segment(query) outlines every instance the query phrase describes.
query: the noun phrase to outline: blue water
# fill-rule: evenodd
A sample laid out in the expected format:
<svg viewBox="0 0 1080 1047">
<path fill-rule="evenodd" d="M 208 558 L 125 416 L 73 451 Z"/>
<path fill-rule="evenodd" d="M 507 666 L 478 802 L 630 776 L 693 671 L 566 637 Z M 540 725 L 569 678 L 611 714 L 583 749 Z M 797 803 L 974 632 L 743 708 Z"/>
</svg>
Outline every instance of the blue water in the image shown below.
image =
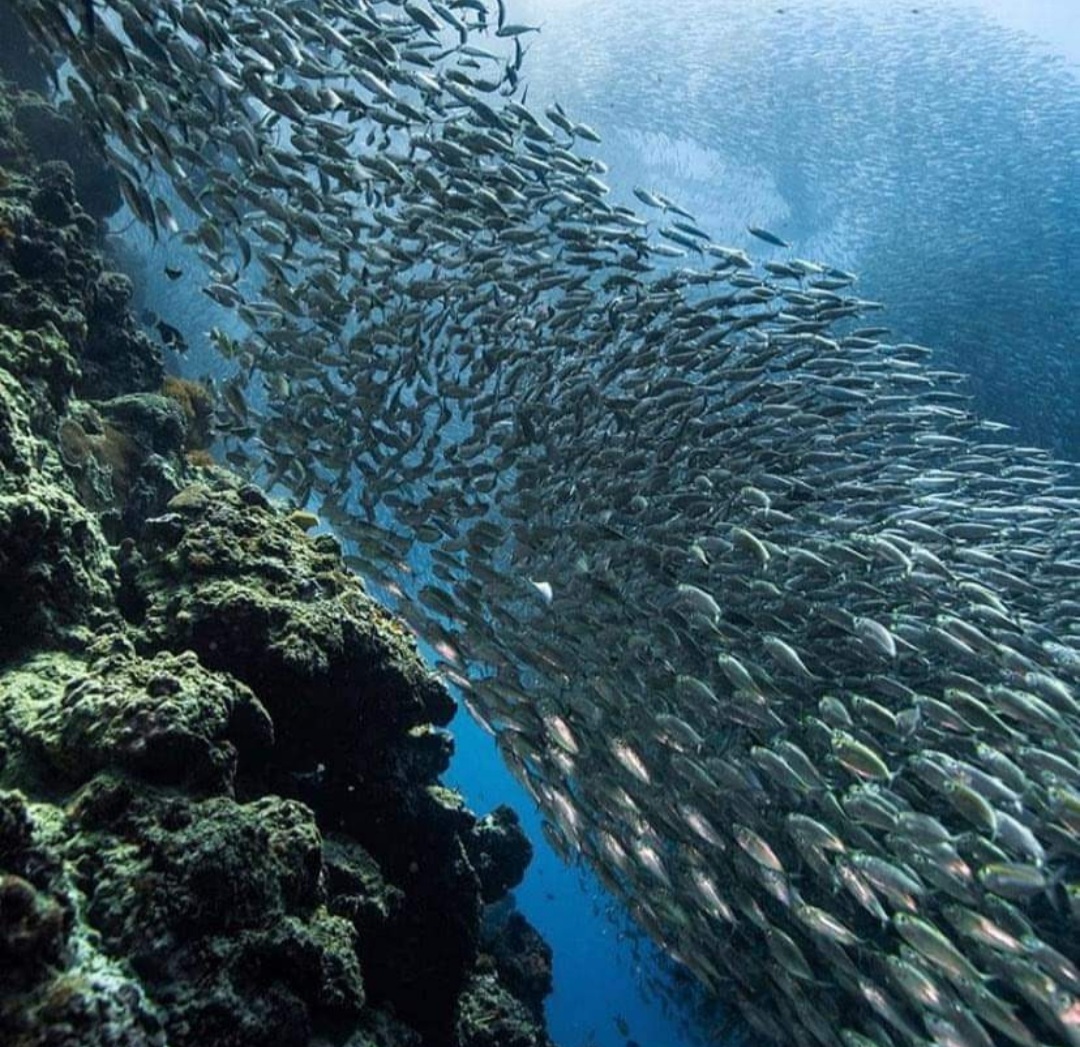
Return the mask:
<svg viewBox="0 0 1080 1047">
<path fill-rule="evenodd" d="M 915 340 L 941 348 L 941 364 L 972 372 L 976 408 L 1016 427 L 1016 438 L 1080 458 L 1080 248 L 1080 5 L 1074 1 L 944 0 L 772 0 L 688 0 L 660 11 L 654 0 L 508 0 L 514 20 L 541 23 L 526 61 L 529 105 L 539 109 L 554 100 L 598 130 L 605 142 L 591 150 L 607 162 L 615 201 L 631 203 L 634 185 L 658 189 L 687 207 L 716 238 L 768 258 L 770 250 L 747 235 L 746 225 L 764 225 L 794 242 L 791 253 L 860 272 L 859 294 L 883 301 L 896 340 Z M 453 725 L 458 750 L 448 777 L 478 813 L 505 802 L 518 811 L 537 853 L 517 898 L 519 907 L 554 947 L 556 988 L 548 1007 L 552 1036 L 561 1047 L 658 1047 L 724 1042 L 710 1025 L 687 1031 L 694 1002 L 663 955 L 635 934 L 585 869 L 567 867 L 546 845 L 532 798 L 505 772 L 492 739 L 461 713 Z M 161 253 L 136 239 L 144 264 L 143 303 L 185 330 L 193 351 L 177 364 L 189 375 L 228 373 L 205 345 L 203 333 L 229 317 L 161 277 Z"/>
<path fill-rule="evenodd" d="M 588 871 L 562 863 L 541 835 L 541 819 L 532 801 L 504 768 L 492 739 L 462 711 L 452 724 L 458 751 L 446 780 L 465 794 L 473 810 L 484 812 L 504 802 L 516 809 L 537 853 L 516 898 L 518 907 L 554 948 L 555 991 L 547 1004 L 551 1038 L 562 1047 L 624 1047 L 627 1037 L 621 1034 L 615 1019 L 624 1021 L 631 1037 L 642 1045 L 688 1045 L 704 1042 L 688 1034 L 676 1009 L 660 1007 L 661 999 L 646 997 L 649 982 L 672 966 L 655 948 L 631 933 L 626 919 L 613 911 L 613 903 Z"/>
</svg>

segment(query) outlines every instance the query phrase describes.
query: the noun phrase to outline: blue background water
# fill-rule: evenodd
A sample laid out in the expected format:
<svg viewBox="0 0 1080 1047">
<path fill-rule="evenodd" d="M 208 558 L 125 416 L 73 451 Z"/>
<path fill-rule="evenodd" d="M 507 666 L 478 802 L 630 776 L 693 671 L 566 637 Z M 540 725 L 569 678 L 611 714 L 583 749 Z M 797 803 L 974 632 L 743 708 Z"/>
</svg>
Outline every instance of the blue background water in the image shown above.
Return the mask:
<svg viewBox="0 0 1080 1047">
<path fill-rule="evenodd" d="M 912 339 L 940 348 L 942 363 L 971 372 L 977 410 L 1016 426 L 1016 438 L 1080 458 L 1080 83 L 1080 5 L 1073 0 L 907 0 L 903 3 L 874 0 L 690 0 L 661 8 L 652 0 L 509 0 L 513 20 L 543 24 L 543 33 L 530 37 L 525 78 L 533 108 L 555 101 L 599 130 L 605 142 L 591 150 L 607 162 L 615 199 L 636 205 L 631 188 L 643 184 L 678 200 L 720 241 L 745 246 L 753 255 L 819 259 L 860 273 L 859 293 L 883 301 L 896 340 Z M 520 813 L 538 854 L 518 895 L 519 906 L 555 947 L 556 990 L 548 1006 L 552 1035 L 562 1047 L 650 1047 L 733 1041 L 716 1034 L 717 1016 L 688 1029 L 696 1000 L 679 982 L 670 963 L 633 932 L 586 871 L 565 867 L 545 843 L 532 801 L 502 768 L 493 741 L 462 714 L 453 726 L 459 747 L 449 777 L 480 813 L 506 801 Z M 186 283 L 173 286 L 161 275 L 162 251 L 136 239 L 144 306 L 184 328 L 193 350 L 176 364 L 189 374 L 226 374 L 205 343 L 206 330 L 229 322 Z M 747 224 L 769 227 L 793 243 L 791 252 L 772 250 L 746 234 Z"/>
</svg>

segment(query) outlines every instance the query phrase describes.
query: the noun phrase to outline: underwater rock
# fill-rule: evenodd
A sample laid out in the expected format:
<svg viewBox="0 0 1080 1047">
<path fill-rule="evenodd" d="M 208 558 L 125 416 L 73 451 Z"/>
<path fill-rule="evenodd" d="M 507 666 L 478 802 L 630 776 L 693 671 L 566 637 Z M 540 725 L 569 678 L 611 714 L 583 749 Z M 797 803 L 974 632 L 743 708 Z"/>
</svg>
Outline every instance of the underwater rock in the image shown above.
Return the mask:
<svg viewBox="0 0 1080 1047">
<path fill-rule="evenodd" d="M 47 335 L 60 336 L 76 354 L 80 352 L 88 333 L 90 294 L 102 264 L 90 253 L 87 244 L 96 233 L 96 223 L 76 205 L 71 169 L 63 162 L 54 162 L 32 178 L 8 176 L 13 189 L 23 190 L 17 194 L 10 190 L 0 209 L 0 222 L 8 234 L 0 238 L 0 322 L 17 330 L 38 330 Z M 53 372 L 37 368 L 32 374 L 53 379 L 48 392 L 53 403 L 59 402 L 71 390 L 65 371 Z"/>
<path fill-rule="evenodd" d="M 69 856 L 89 890 L 87 918 L 102 934 L 106 948 L 126 957 L 154 998 L 162 1002 L 170 1043 L 304 1044 L 321 1025 L 356 1016 L 364 1005 L 363 985 L 348 922 L 325 911 L 321 879 L 320 835 L 311 811 L 299 803 L 268 796 L 242 805 L 225 796 L 198 800 L 143 787 L 136 790 L 124 780 L 101 775 L 74 797 Z"/>
<path fill-rule="evenodd" d="M 543 1013 L 544 1000 L 553 990 L 552 949 L 514 906 L 512 897 L 507 897 L 502 903 L 490 906 L 482 937 L 482 948 L 491 959 L 502 983 L 515 997 L 525 1003 L 533 1015 L 539 1020 Z"/>
<path fill-rule="evenodd" d="M 0 367 L 0 462 L 7 476 L 23 478 L 28 477 L 39 461 L 41 448 L 33 438 L 29 419 L 23 401 L 23 390 L 6 369 Z M 3 339 L 0 337 L 0 353 L 3 348 Z"/>
<path fill-rule="evenodd" d="M 275 760 L 294 771 L 305 772 L 322 763 L 335 775 L 362 767 L 368 775 L 388 769 L 388 738 L 422 724 L 446 725 L 455 708 L 443 685 L 422 667 L 410 632 L 366 595 L 359 580 L 344 571 L 336 541 L 328 536 L 308 537 L 274 510 L 246 503 L 236 481 L 181 491 L 170 505 L 175 531 L 167 541 L 159 531 L 137 544 L 142 566 L 129 578 L 135 594 L 129 602 L 145 608 L 139 627 L 145 647 L 195 650 L 206 666 L 230 672 L 249 685 L 270 712 L 280 739 Z"/>
<path fill-rule="evenodd" d="M 423 781 L 433 781 L 448 769 L 454 752 L 454 740 L 451 734 L 430 724 L 422 724 L 412 728 L 407 732 L 396 761 L 396 771 L 412 780 Z"/>
<path fill-rule="evenodd" d="M 211 391 L 206 384 L 171 375 L 166 375 L 161 385 L 161 394 L 177 402 L 180 407 L 186 422 L 186 449 L 191 450 L 204 450 L 212 440 L 212 417 L 214 402 Z"/>
<path fill-rule="evenodd" d="M 463 840 L 476 820 L 455 791 L 436 785 L 421 787 L 395 776 L 365 781 L 363 788 L 329 781 L 323 794 L 314 802 L 325 818 L 332 819 L 374 857 L 388 883 L 401 891 L 404 904 L 388 906 L 388 922 L 378 935 L 357 944 L 371 1001 L 387 1007 L 431 1043 L 448 1043 L 457 998 L 479 956 L 478 943 L 482 906 L 479 879 L 468 860 Z"/>
<path fill-rule="evenodd" d="M 64 912 L 54 901 L 36 891 L 26 880 L 14 875 L 0 876 L 0 984 L 9 983 L 5 987 L 24 989 L 42 978 L 50 967 L 59 963 L 66 940 Z"/>
<path fill-rule="evenodd" d="M 377 862 L 358 842 L 344 835 L 328 833 L 324 839 L 323 849 L 325 882 L 329 898 L 328 907 L 334 914 L 347 918 L 354 926 L 363 940 L 372 941 L 385 932 L 385 928 L 392 915 L 405 904 L 405 892 L 386 881 Z"/>
<path fill-rule="evenodd" d="M 99 936 L 76 916 L 81 902 L 53 836 L 63 817 L 45 804 L 31 804 L 18 792 L 0 792 L 0 1041 L 11 1047 L 99 1047 L 163 1047 L 165 1040 L 159 1020 L 137 981 L 101 950 Z"/>
<path fill-rule="evenodd" d="M 73 399 L 57 427 L 56 437 L 60 454 L 82 502 L 99 513 L 106 536 L 112 540 L 139 532 L 146 517 L 161 511 L 183 482 L 169 463 L 170 454 L 175 459 L 187 440 L 187 422 L 181 406 L 169 397 L 144 392 L 93 404 Z"/>
<path fill-rule="evenodd" d="M 313 806 L 271 794 L 242 803 L 232 797 L 234 781 L 249 789 L 266 771 L 244 777 L 244 767 L 265 759 L 272 743 L 269 720 L 248 689 L 227 674 L 203 669 L 193 652 L 140 658 L 122 637 L 105 635 L 90 645 L 86 658 L 42 653 L 0 677 L 0 741 L 23 750 L 4 764 L 4 778 L 47 793 L 78 784 L 52 833 L 52 841 L 83 899 L 76 908 L 108 954 L 132 965 L 148 998 L 158 1004 L 170 1043 L 302 1044 L 327 1027 L 361 1018 L 366 1002 L 392 1006 L 398 1017 L 421 1031 L 421 1043 L 446 1044 L 451 1016 L 460 1010 L 459 994 L 477 960 L 481 883 L 466 854 L 488 872 L 488 894 L 519 879 L 529 846 L 506 811 L 479 823 L 452 791 L 403 781 L 376 787 L 374 802 L 356 778 L 349 796 L 360 818 L 346 819 L 346 800 L 334 811 L 335 790 L 313 791 Z M 14 816 L 0 823 L 0 869 L 8 867 L 9 839 L 25 842 L 29 833 Z M 324 844 L 314 811 L 347 823 L 350 832 Z M 355 841 L 366 829 L 372 840 L 366 848 Z"/>
<path fill-rule="evenodd" d="M 160 350 L 145 333 L 137 328 L 129 310 L 132 288 L 130 279 L 121 274 L 103 272 L 94 284 L 88 315 L 88 337 L 82 356 L 83 378 L 78 391 L 87 399 L 102 400 L 136 392 L 153 392 L 160 388 L 164 375 Z"/>
<path fill-rule="evenodd" d="M 44 857 L 34 838 L 34 822 L 23 796 L 15 792 L 0 792 L 0 1000 L 6 993 L 25 993 L 48 978 L 50 970 L 61 965 L 68 946 L 72 913 L 57 885 L 56 865 Z"/>
<path fill-rule="evenodd" d="M 180 403 L 166 395 L 145 392 L 120 396 L 93 404 L 102 420 L 98 464 L 106 467 L 110 473 L 111 512 L 102 516 L 102 526 L 111 541 L 140 534 L 147 519 L 162 512 L 168 502 L 184 484 L 180 455 L 189 440 L 189 419 Z"/>
<path fill-rule="evenodd" d="M 78 366 L 67 342 L 48 320 L 40 330 L 17 331 L 5 326 L 6 322 L 0 316 L 0 367 L 11 375 L 18 375 L 21 387 L 21 403 L 35 431 L 43 431 L 55 422 L 57 410 L 64 404 L 74 383 L 79 377 Z M 0 288 L 4 283 L 4 273 L 0 267 Z M 3 293 L 0 289 L 0 313 L 3 309 L 2 301 Z"/>
<path fill-rule="evenodd" d="M 469 861 L 486 871 L 487 896 L 519 879 L 530 848 L 505 810 L 479 823 L 454 792 L 401 777 L 365 788 L 362 778 L 310 788 L 311 806 L 272 794 L 241 802 L 232 796 L 235 783 L 247 791 L 264 781 L 272 739 L 270 721 L 248 688 L 224 672 L 205 669 L 193 652 L 142 657 L 117 633 L 104 633 L 82 656 L 41 653 L 0 677 L 0 742 L 9 753 L 2 776 L 45 794 L 75 788 L 51 833 L 58 863 L 71 871 L 86 932 L 101 937 L 103 952 L 131 964 L 148 999 L 158 1005 L 169 1043 L 302 1044 L 340 1023 L 368 1021 L 370 1007 L 392 1006 L 399 1019 L 420 1030 L 419 1044 L 450 1044 L 450 1023 L 477 956 L 482 880 Z M 28 832 L 14 817 L 0 823 L 0 870 L 9 867 L 7 838 L 25 842 Z M 315 813 L 344 823 L 349 832 L 324 843 Z M 407 748 L 417 733 L 402 729 L 400 743 Z"/>
<path fill-rule="evenodd" d="M 5 5 L 0 8 L 0 64 L 9 78 L 24 88 L 43 93 L 47 88 L 50 76 L 50 69 L 41 50 L 28 33 L 12 7 Z"/>
<path fill-rule="evenodd" d="M 68 162 L 53 160 L 42 164 L 38 170 L 38 185 L 30 200 L 33 211 L 42 221 L 51 226 L 66 226 L 75 223 L 79 213 L 75 198 L 74 173 Z M 43 275 L 48 275 L 51 269 L 50 263 L 54 260 L 61 271 L 66 263 L 62 252 L 54 249 L 46 252 L 28 253 L 27 258 L 37 258 L 42 268 Z M 25 271 L 23 275 L 32 275 Z"/>
<path fill-rule="evenodd" d="M 23 874 L 26 868 L 25 861 L 30 852 L 33 841 L 33 828 L 31 819 L 24 800 L 16 792 L 2 792 L 0 796 L 0 861 L 6 869 Z"/>
<path fill-rule="evenodd" d="M 0 574 L 4 579 L 4 600 L 0 601 L 0 661 L 27 644 L 38 642 L 66 643 L 82 635 L 86 627 L 108 619 L 115 573 L 112 559 L 91 515 L 61 480 L 57 455 L 33 434 L 23 389 L 0 364 L 0 497 Z M 5 332 L 0 328 L 0 348 L 5 341 Z"/>
<path fill-rule="evenodd" d="M 476 823 L 466 840 L 466 847 L 473 866 L 480 878 L 483 900 L 490 903 L 503 898 L 508 891 L 520 883 L 533 855 L 532 846 L 521 827 L 516 813 L 506 805 L 501 805 Z"/>
<path fill-rule="evenodd" d="M 73 390 L 88 399 L 107 399 L 126 393 L 155 391 L 161 386 L 163 371 L 160 349 L 137 327 L 129 309 L 132 288 L 128 277 L 105 269 L 101 256 L 91 249 L 99 238 L 98 221 L 85 211 L 76 194 L 79 177 L 64 159 L 49 160 L 30 170 L 33 159 L 24 153 L 21 162 L 3 174 L 7 190 L 0 204 L 0 324 L 68 343 L 63 348 L 80 359 L 77 368 L 54 343 L 46 343 L 53 366 L 14 372 L 47 380 L 48 400 L 57 408 Z M 0 127 L 11 111 L 0 106 Z M 20 113 L 30 104 L 23 95 Z"/>
<path fill-rule="evenodd" d="M 114 213 L 122 204 L 118 181 L 115 174 L 102 160 L 81 124 L 32 93 L 19 97 L 14 113 L 15 126 L 38 158 L 43 161 L 64 161 L 72 169 L 76 194 L 81 204 L 91 216 L 100 220 Z"/>
<path fill-rule="evenodd" d="M 51 652 L 9 670 L 0 680 L 0 715 L 11 722 L 15 732 L 44 757 L 51 770 L 71 783 L 83 783 L 100 770 L 108 769 L 135 774 L 149 781 L 211 792 L 231 791 L 238 755 L 254 760 L 266 754 L 273 742 L 270 720 L 249 690 L 233 678 L 203 669 L 192 651 L 177 656 L 162 652 L 152 659 L 140 659 L 126 642 L 116 635 L 93 643 L 88 663 Z"/>
<path fill-rule="evenodd" d="M 58 162 L 43 172 L 21 153 L 0 203 L 0 592 L 0 904 L 0 1043 L 14 1047 L 151 1047 L 231 1044 L 237 1047 L 295 1047 L 331 1041 L 353 1047 L 457 1047 L 476 1042 L 480 1006 L 496 999 L 526 1043 L 546 1044 L 541 1014 L 516 1001 L 499 971 L 485 970 L 480 994 L 480 928 L 485 899 L 500 897 L 521 877 L 530 850 L 513 817 L 503 810 L 481 821 L 438 779 L 451 758 L 453 701 L 421 661 L 411 632 L 374 602 L 344 566 L 334 538 L 305 533 L 259 489 L 215 467 L 193 467 L 185 453 L 208 437 L 206 399 L 174 395 L 183 383 L 162 387 L 158 356 L 129 316 L 130 282 L 106 272 L 93 248 L 97 233 L 74 197 L 79 178 Z"/>
<path fill-rule="evenodd" d="M 105 619 L 111 595 L 112 564 L 108 561 L 99 532 L 89 526 L 88 515 L 81 505 L 53 486 L 35 485 L 21 492 L 0 491 L 0 571 L 5 577 L 5 599 L 0 612 L 0 659 L 29 642 L 50 638 L 57 643 L 81 639 L 87 623 Z"/>
<path fill-rule="evenodd" d="M 103 416 L 134 439 L 138 439 L 148 445 L 148 450 L 160 455 L 177 454 L 183 449 L 187 434 L 186 418 L 181 405 L 171 398 L 153 393 L 122 395 L 97 405 Z"/>
<path fill-rule="evenodd" d="M 544 1040 L 537 1037 L 534 1019 L 520 1001 L 515 998 L 491 975 L 477 975 L 471 981 L 461 997 L 455 1032 L 460 1047 L 542 1047 Z"/>
</svg>

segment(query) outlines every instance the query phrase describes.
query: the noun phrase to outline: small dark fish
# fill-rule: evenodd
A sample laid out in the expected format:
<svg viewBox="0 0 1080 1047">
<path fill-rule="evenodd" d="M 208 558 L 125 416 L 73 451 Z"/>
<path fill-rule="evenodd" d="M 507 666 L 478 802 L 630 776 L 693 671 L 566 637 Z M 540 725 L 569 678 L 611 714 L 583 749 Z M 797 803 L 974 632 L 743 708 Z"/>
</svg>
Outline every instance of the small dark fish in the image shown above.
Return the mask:
<svg viewBox="0 0 1080 1047">
<path fill-rule="evenodd" d="M 180 278 L 183 274 L 183 270 L 179 268 L 166 265 L 164 268 L 164 273 L 170 280 L 174 281 Z"/>
<path fill-rule="evenodd" d="M 176 351 L 182 353 L 187 351 L 188 345 L 183 335 L 178 329 L 162 320 L 159 319 L 155 325 L 160 335 L 163 344 L 172 348 Z"/>
<path fill-rule="evenodd" d="M 748 232 L 755 237 L 765 242 L 779 247 L 788 248 L 791 244 L 769 231 L 760 227 L 752 226 L 747 226 Z"/>
<path fill-rule="evenodd" d="M 84 0 L 83 10 L 84 12 L 84 27 L 88 36 L 93 38 L 95 34 L 96 24 L 96 16 L 94 11 L 93 0 Z"/>
</svg>

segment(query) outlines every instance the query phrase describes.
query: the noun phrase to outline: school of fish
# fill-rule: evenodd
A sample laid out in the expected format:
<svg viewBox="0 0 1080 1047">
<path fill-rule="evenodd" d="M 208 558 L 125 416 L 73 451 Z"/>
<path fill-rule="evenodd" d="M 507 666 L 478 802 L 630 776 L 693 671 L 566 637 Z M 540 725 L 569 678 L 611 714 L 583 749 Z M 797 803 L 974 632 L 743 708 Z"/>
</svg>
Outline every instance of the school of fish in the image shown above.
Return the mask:
<svg viewBox="0 0 1080 1047">
<path fill-rule="evenodd" d="M 545 812 L 550 840 L 563 853 L 581 854 L 648 932 L 713 991 L 735 1001 L 758 1034 L 784 1044 L 1080 1045 L 1080 472 L 973 414 L 963 374 L 938 368 L 926 346 L 891 342 L 849 273 L 794 256 L 780 235 L 753 227 L 766 262 L 717 242 L 662 191 L 638 186 L 640 210 L 611 203 L 596 132 L 553 104 L 540 114 L 527 106 L 524 60 L 533 26 L 513 22 L 500 0 L 109 0 L 105 4 L 12 0 L 38 42 L 68 63 L 57 76 L 112 158 L 130 210 L 156 237 L 196 248 L 211 272 L 203 291 L 235 314 L 238 329 L 212 332 L 236 372 L 220 389 L 219 427 L 230 461 L 311 506 L 348 542 L 351 562 L 439 652 L 439 667 Z"/>
<path fill-rule="evenodd" d="M 522 20 L 544 23 L 528 58 L 530 99 L 558 98 L 579 113 L 603 114 L 604 158 L 627 179 L 634 177 L 671 189 L 719 238 L 750 246 L 740 231 L 749 222 L 773 223 L 804 257 L 823 258 L 857 271 L 863 293 L 886 303 L 893 339 L 933 344 L 938 365 L 971 372 L 971 391 L 987 415 L 1016 426 L 1009 438 L 1049 448 L 1060 457 L 1080 458 L 1080 402 L 1058 391 L 1080 385 L 1080 359 L 1070 350 L 1080 339 L 1080 269 L 1072 242 L 1080 217 L 1076 162 L 1080 152 L 1080 65 L 1056 54 L 1069 35 L 1046 28 L 1047 49 L 1014 28 L 1024 4 L 971 0 L 916 5 L 865 0 L 820 0 L 811 4 L 748 4 L 733 0 L 680 0 L 655 20 L 646 0 L 600 0 L 560 4 L 557 15 L 545 15 L 551 0 L 516 0 Z M 1038 338 L 1029 338 L 1032 301 L 1039 301 Z M 1072 7 L 1050 0 L 1064 24 Z"/>
</svg>

